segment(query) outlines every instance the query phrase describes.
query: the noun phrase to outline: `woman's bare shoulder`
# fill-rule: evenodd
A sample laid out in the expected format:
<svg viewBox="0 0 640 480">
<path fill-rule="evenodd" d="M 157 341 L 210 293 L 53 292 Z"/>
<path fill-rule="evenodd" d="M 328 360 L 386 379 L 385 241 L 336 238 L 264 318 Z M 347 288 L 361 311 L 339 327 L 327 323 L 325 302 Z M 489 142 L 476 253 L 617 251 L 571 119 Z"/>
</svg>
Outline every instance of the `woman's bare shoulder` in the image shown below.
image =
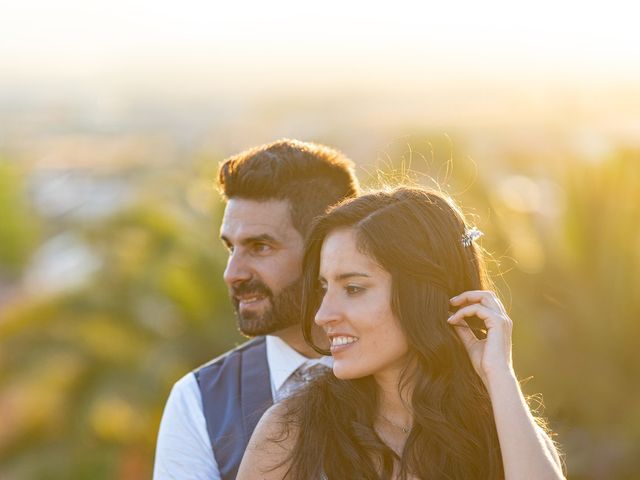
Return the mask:
<svg viewBox="0 0 640 480">
<path fill-rule="evenodd" d="M 237 480 L 262 480 L 277 479 L 285 479 L 290 466 L 289 457 L 297 437 L 297 429 L 294 422 L 290 422 L 288 416 L 289 410 L 285 402 L 276 404 L 267 410 L 260 420 L 253 433 L 246 450 L 238 473 Z"/>
<path fill-rule="evenodd" d="M 297 434 L 296 422 L 291 422 L 290 407 L 287 401 L 275 404 L 267 410 L 260 420 L 253 434 L 249 446 L 255 439 L 256 445 L 253 446 L 260 446 L 256 443 L 264 444 L 265 448 L 271 444 L 280 445 L 289 451 L 295 442 Z"/>
</svg>

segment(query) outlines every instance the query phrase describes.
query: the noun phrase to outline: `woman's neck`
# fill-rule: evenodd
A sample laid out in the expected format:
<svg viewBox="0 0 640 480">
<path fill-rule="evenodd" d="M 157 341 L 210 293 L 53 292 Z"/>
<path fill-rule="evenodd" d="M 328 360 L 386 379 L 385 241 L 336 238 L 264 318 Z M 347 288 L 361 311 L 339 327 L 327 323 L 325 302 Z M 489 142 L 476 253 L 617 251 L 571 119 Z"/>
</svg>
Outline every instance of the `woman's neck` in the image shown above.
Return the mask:
<svg viewBox="0 0 640 480">
<path fill-rule="evenodd" d="M 378 387 L 379 395 L 378 414 L 385 420 L 395 426 L 404 428 L 411 427 L 412 423 L 411 396 L 413 389 L 411 384 L 403 385 L 402 392 L 399 387 L 402 373 L 403 372 L 399 369 L 375 373 L 374 377 Z"/>
</svg>

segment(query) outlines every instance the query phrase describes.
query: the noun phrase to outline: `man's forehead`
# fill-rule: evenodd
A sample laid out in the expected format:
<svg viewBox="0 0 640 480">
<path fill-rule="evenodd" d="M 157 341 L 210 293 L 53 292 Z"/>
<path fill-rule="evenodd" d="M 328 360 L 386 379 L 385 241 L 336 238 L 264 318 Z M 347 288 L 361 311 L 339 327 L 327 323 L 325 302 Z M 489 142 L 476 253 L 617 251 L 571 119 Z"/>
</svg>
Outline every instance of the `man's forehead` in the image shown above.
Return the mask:
<svg viewBox="0 0 640 480">
<path fill-rule="evenodd" d="M 267 234 L 276 237 L 287 236 L 294 227 L 291 220 L 290 205 L 287 200 L 267 200 L 263 201 L 246 199 L 234 199 L 229 200 L 226 206 L 220 230 L 222 236 L 244 237 Z"/>
</svg>

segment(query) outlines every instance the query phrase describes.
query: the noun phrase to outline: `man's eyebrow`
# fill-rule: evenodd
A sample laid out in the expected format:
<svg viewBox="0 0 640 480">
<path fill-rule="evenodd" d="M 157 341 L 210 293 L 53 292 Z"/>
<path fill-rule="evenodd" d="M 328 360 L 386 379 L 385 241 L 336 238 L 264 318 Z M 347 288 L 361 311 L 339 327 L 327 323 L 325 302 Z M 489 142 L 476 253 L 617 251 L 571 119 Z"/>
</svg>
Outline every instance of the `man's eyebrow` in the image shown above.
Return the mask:
<svg viewBox="0 0 640 480">
<path fill-rule="evenodd" d="M 240 242 L 243 246 L 244 245 L 255 243 L 265 242 L 270 243 L 280 243 L 276 238 L 269 234 L 258 234 L 260 235 L 255 235 L 243 238 Z M 220 237 L 225 244 L 230 245 L 231 242 L 226 236 L 222 235 Z"/>
<path fill-rule="evenodd" d="M 262 242 L 275 243 L 279 243 L 277 239 L 271 235 L 267 234 L 259 234 L 261 235 L 256 235 L 248 237 L 242 239 L 241 243 L 244 244 L 248 244 Z"/>
</svg>

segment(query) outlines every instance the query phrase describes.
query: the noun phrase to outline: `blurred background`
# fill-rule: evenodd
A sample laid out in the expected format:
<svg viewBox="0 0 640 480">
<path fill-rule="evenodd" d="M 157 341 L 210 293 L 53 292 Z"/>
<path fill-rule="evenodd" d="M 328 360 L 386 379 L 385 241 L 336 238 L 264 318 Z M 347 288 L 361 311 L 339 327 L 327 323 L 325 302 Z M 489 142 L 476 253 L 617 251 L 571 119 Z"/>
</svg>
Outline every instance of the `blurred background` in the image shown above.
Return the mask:
<svg viewBox="0 0 640 480">
<path fill-rule="evenodd" d="M 401 0 L 383 5 L 360 2 L 212 2 L 26 0 L 0 3 L 0 479 L 138 479 L 151 477 L 156 434 L 166 398 L 173 383 L 188 371 L 240 342 L 221 276 L 227 256 L 217 236 L 222 206 L 213 183 L 219 161 L 245 148 L 284 137 L 321 142 L 342 150 L 356 162 L 362 184 L 376 186 L 381 174 L 389 180 L 410 172 L 415 181 L 448 189 L 486 234 L 481 243 L 491 253 L 494 278 L 516 323 L 514 349 L 516 368 L 527 394 L 535 395 L 566 454 L 569 479 L 640 479 L 640 247 L 640 32 L 633 2 L 540 1 L 527 4 L 503 1 L 426 3 Z"/>
</svg>

